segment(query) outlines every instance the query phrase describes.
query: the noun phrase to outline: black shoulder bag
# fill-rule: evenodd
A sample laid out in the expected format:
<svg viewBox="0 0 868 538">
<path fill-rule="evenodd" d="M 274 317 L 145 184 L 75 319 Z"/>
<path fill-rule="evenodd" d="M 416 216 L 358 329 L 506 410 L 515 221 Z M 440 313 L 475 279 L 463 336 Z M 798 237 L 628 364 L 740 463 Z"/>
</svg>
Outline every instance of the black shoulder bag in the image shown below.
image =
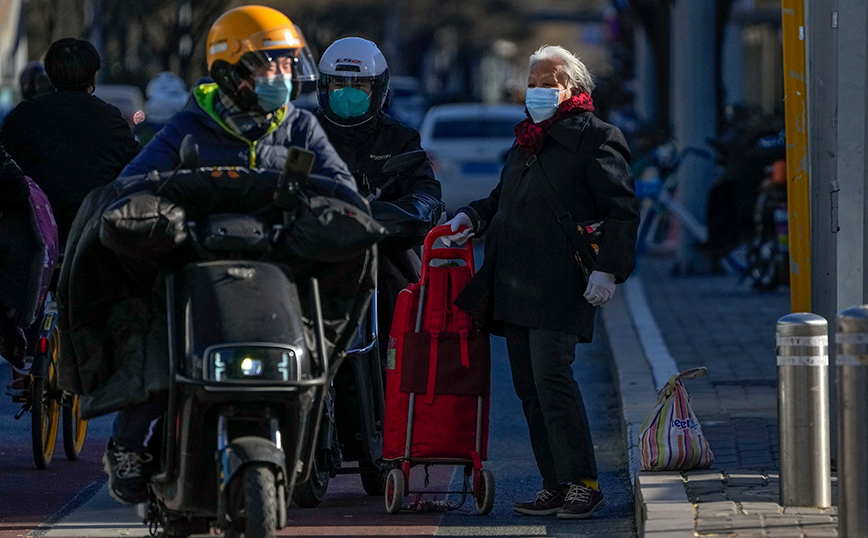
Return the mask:
<svg viewBox="0 0 868 538">
<path fill-rule="evenodd" d="M 587 281 L 591 273 L 603 234 L 603 221 L 593 221 L 582 223 L 575 223 L 571 215 L 561 203 L 557 194 L 544 172 L 537 159 L 537 155 L 533 154 L 526 162 L 532 176 L 536 178 L 538 184 L 541 188 L 547 204 L 555 215 L 559 224 L 563 227 L 574 248 L 573 257 Z"/>
</svg>

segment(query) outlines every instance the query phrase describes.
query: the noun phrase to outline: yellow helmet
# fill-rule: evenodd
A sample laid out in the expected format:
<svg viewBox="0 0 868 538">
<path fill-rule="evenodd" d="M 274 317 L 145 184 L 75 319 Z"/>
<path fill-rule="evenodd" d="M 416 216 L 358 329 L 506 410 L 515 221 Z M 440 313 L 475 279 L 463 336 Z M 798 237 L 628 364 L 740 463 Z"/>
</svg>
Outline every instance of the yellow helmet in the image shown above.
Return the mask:
<svg viewBox="0 0 868 538">
<path fill-rule="evenodd" d="M 293 98 L 297 95 L 301 82 L 318 80 L 317 67 L 300 28 L 281 12 L 272 8 L 256 5 L 248 5 L 229 10 L 219 17 L 213 24 L 207 36 L 206 55 L 209 73 L 222 90 L 243 106 L 250 106 L 256 102 L 250 84 L 245 82 L 257 67 L 271 62 L 283 60 L 291 66 L 293 85 Z"/>
</svg>

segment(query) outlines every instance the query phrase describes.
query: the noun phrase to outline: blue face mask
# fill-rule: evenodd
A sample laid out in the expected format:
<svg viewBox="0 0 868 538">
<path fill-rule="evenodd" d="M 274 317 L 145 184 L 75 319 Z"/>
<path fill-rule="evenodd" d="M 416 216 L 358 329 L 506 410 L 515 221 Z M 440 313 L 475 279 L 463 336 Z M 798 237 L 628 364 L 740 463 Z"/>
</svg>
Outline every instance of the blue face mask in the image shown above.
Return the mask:
<svg viewBox="0 0 868 538">
<path fill-rule="evenodd" d="M 559 94 L 563 91 L 556 88 L 535 87 L 533 88 L 528 88 L 526 94 L 526 107 L 534 123 L 538 123 L 550 118 L 556 112 L 559 102 Z"/>
<path fill-rule="evenodd" d="M 280 108 L 289 102 L 292 86 L 292 81 L 290 75 L 278 75 L 266 77 L 255 77 L 255 92 L 258 98 L 258 104 L 261 109 L 266 112 L 271 112 Z"/>
<path fill-rule="evenodd" d="M 329 106 L 335 114 L 344 119 L 363 116 L 368 111 L 370 104 L 370 96 L 362 90 L 350 87 L 346 87 L 333 91 L 329 94 Z"/>
</svg>

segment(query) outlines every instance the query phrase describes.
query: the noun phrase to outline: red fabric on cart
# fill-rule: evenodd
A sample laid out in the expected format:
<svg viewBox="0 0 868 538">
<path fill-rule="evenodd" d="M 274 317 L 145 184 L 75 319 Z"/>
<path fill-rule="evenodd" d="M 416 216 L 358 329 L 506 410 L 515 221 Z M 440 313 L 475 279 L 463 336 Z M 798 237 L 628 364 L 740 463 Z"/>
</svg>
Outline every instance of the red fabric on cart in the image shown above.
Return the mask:
<svg viewBox="0 0 868 538">
<path fill-rule="evenodd" d="M 472 460 L 476 445 L 477 410 L 478 398 L 482 398 L 482 427 L 480 437 L 480 458 L 487 459 L 490 376 L 490 351 L 488 335 L 476 331 L 472 319 L 462 314 L 452 303 L 454 296 L 470 279 L 469 267 L 459 265 L 450 267 L 429 267 L 427 281 L 411 285 L 399 294 L 391 332 L 386 388 L 386 419 L 383 458 L 388 459 L 404 458 L 405 452 L 410 392 L 416 392 L 410 458 L 451 458 Z M 427 285 L 420 333 L 415 331 L 421 285 Z M 461 341 L 466 341 L 467 356 L 462 360 Z M 432 346 L 436 351 L 435 361 L 430 361 Z M 461 332 L 467 333 L 467 338 L 461 339 Z"/>
</svg>

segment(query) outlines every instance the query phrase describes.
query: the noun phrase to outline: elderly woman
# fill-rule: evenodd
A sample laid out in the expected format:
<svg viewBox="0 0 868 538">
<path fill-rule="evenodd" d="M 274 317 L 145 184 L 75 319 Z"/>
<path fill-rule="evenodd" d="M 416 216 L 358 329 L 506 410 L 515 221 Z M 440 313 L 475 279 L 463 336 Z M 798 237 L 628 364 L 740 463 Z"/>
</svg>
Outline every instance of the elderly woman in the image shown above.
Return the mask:
<svg viewBox="0 0 868 538">
<path fill-rule="evenodd" d="M 594 451 L 587 415 L 572 369 L 578 343 L 592 341 L 595 311 L 613 296 L 616 283 L 624 282 L 634 268 L 638 207 L 629 165 L 630 154 L 622 132 L 592 115 L 593 78 L 581 61 L 561 46 L 543 46 L 531 56 L 526 103 L 528 117 L 515 127 L 516 141 L 508 154 L 499 185 L 487 197 L 459 210 L 450 223 L 455 234 L 446 239 L 462 244 L 472 235 L 486 235 L 485 263 L 456 301 L 458 306 L 502 328 L 506 341 L 515 390 L 522 403 L 543 488 L 532 501 L 513 504 L 514 512 L 526 515 L 554 515 L 566 519 L 587 519 L 604 507 L 604 498 L 598 484 Z M 576 234 L 576 224 L 600 223 L 603 235 L 589 241 Z"/>
</svg>

